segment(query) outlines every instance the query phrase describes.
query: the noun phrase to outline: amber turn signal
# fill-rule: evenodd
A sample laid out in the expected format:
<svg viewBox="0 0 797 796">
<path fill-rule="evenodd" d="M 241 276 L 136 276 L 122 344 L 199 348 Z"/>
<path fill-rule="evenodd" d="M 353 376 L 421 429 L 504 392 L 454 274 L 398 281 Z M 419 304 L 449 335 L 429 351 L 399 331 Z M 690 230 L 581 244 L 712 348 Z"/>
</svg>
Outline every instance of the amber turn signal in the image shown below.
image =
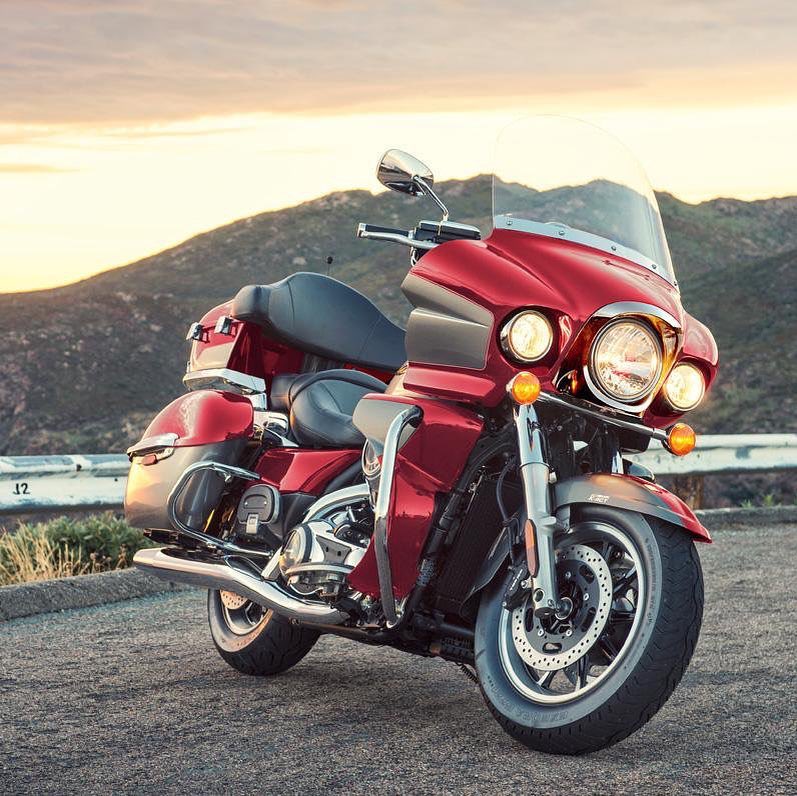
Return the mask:
<svg viewBox="0 0 797 796">
<path fill-rule="evenodd" d="M 541 391 L 541 385 L 537 376 L 527 371 L 522 371 L 516 375 L 510 383 L 509 387 L 509 391 L 515 402 L 522 405 L 531 404 L 537 399 Z"/>
<path fill-rule="evenodd" d="M 694 448 L 696 444 L 696 435 L 693 429 L 689 425 L 682 423 L 677 423 L 668 431 L 667 444 L 668 449 L 674 454 L 679 456 L 683 456 L 691 452 Z"/>
</svg>

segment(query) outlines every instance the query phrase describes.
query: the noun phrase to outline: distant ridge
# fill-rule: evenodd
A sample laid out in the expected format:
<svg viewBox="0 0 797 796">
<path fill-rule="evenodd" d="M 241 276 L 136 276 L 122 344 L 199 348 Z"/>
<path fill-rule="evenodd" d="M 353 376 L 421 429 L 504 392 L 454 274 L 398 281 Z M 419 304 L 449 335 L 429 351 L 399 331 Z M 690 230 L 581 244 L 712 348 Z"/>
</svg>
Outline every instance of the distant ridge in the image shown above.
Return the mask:
<svg viewBox="0 0 797 796">
<path fill-rule="evenodd" d="M 355 239 L 354 231 L 359 220 L 408 227 L 434 212 L 427 203 L 394 194 L 357 191 L 338 192 L 288 209 L 252 216 L 199 235 L 155 255 L 68 286 L 29 293 L 0 294 L 0 456 L 32 453 L 120 451 L 138 435 L 152 414 L 180 392 L 187 350 L 183 339 L 189 323 L 248 283 L 273 281 L 297 270 L 327 271 L 326 257 L 333 256 L 332 274 L 359 287 L 399 320 L 407 309 L 398 287 L 407 268 L 406 250 Z M 797 196 L 748 202 L 721 198 L 691 206 L 663 192 L 658 196 L 686 308 L 714 329 L 722 359 L 721 379 L 706 408 L 694 416 L 699 431 L 797 431 L 793 389 L 797 381 L 794 310 L 797 256 Z M 457 220 L 485 225 L 489 205 L 490 178 L 481 176 L 439 185 Z"/>
</svg>

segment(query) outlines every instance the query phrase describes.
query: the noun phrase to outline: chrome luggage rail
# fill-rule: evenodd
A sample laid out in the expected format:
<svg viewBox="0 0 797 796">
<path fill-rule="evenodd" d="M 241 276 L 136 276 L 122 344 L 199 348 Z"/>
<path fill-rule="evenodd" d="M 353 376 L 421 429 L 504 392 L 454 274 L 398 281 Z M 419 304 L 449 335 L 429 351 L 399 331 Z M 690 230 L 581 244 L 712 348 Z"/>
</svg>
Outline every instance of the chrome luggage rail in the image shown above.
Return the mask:
<svg viewBox="0 0 797 796">
<path fill-rule="evenodd" d="M 272 556 L 272 551 L 260 551 L 242 547 L 187 526 L 178 516 L 176 504 L 191 477 L 202 470 L 208 470 L 221 474 L 227 484 L 234 478 L 239 478 L 249 481 L 259 481 L 261 477 L 257 473 L 241 468 L 213 461 L 201 461 L 193 464 L 185 469 L 170 493 L 167 500 L 167 515 L 174 528 L 182 534 L 215 550 L 227 553 L 241 554 L 251 556 Z"/>
</svg>

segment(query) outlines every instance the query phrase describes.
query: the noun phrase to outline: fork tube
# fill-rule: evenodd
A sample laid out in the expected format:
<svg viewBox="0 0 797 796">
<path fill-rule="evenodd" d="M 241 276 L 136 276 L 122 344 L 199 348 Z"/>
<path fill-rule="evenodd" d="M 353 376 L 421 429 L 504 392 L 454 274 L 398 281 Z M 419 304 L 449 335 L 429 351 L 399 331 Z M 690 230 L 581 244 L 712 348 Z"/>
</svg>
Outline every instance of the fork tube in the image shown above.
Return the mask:
<svg viewBox="0 0 797 796">
<path fill-rule="evenodd" d="M 527 519 L 524 529 L 528 567 L 533 583 L 532 597 L 535 613 L 546 614 L 556 610 L 558 599 L 555 565 L 554 534 L 556 527 L 556 518 L 551 514 L 550 469 L 545 457 L 543 434 L 533 404 L 526 404 L 516 407 L 514 413 L 519 454 L 520 470 Z"/>
</svg>

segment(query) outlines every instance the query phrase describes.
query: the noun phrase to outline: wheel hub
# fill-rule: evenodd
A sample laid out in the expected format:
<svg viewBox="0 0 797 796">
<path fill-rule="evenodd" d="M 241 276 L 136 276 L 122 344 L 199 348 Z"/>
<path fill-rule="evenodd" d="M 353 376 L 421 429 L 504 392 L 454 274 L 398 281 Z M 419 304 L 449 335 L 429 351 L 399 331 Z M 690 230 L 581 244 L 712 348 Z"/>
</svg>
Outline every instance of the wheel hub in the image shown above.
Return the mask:
<svg viewBox="0 0 797 796">
<path fill-rule="evenodd" d="M 557 578 L 560 594 L 560 609 L 553 616 L 535 617 L 530 597 L 512 611 L 512 637 L 517 653 L 526 664 L 538 670 L 549 671 L 560 669 L 576 662 L 594 645 L 606 626 L 612 602 L 612 577 L 607 563 L 597 551 L 586 545 L 575 544 L 559 552 L 557 560 Z"/>
</svg>

